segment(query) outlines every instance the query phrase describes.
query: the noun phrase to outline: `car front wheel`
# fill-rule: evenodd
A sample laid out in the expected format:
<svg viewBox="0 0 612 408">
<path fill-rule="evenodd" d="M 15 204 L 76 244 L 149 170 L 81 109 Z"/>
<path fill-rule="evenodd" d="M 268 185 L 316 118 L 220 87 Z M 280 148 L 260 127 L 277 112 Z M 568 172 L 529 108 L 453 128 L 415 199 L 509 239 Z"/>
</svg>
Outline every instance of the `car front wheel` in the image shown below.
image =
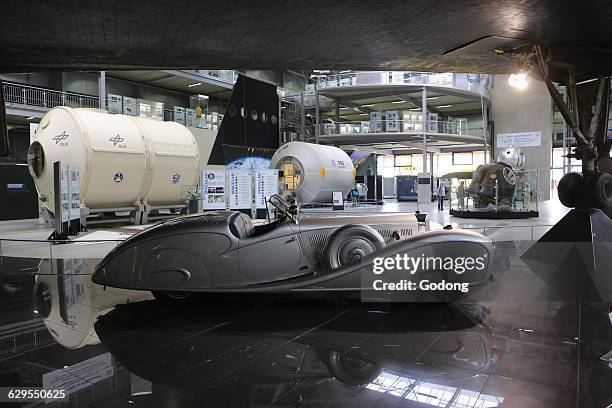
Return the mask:
<svg viewBox="0 0 612 408">
<path fill-rule="evenodd" d="M 364 257 L 383 248 L 386 243 L 380 233 L 371 227 L 366 225 L 347 225 L 336 230 L 330 237 L 324 252 L 324 260 L 325 264 L 329 270 L 334 270 L 349 264 L 360 263 Z"/>
</svg>

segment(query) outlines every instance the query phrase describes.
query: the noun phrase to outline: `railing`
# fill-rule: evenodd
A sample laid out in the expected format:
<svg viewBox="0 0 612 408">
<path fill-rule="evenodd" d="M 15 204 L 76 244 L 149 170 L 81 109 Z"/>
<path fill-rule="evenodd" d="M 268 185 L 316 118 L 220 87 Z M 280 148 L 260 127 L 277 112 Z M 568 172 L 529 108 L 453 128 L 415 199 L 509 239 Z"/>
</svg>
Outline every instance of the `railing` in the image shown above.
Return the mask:
<svg viewBox="0 0 612 408">
<path fill-rule="evenodd" d="M 540 225 L 526 225 L 504 226 L 493 226 L 467 227 L 459 226 L 458 229 L 470 230 L 486 236 L 495 242 L 504 241 L 534 241 L 539 239 L 555 225 L 549 224 L 542 224 Z"/>
<path fill-rule="evenodd" d="M 44 108 L 52 108 L 58 106 L 63 106 L 89 108 L 99 108 L 99 97 L 54 90 L 20 84 L 4 82 L 3 86 L 7 105 L 13 104 L 39 107 Z"/>
<path fill-rule="evenodd" d="M 233 85 L 236 81 L 238 77 L 238 72 L 233 70 L 184 70 L 187 72 L 200 76 L 207 78 L 210 78 L 222 81 Z"/>
<path fill-rule="evenodd" d="M 410 72 L 402 71 L 358 71 L 326 76 L 318 78 L 318 87 L 323 88 L 349 86 L 372 85 L 427 85 L 460 89 L 478 93 L 488 98 L 490 83 L 489 76 L 484 74 L 444 73 Z"/>
<path fill-rule="evenodd" d="M 392 122 L 386 121 L 367 121 L 339 122 L 339 134 L 364 133 L 397 133 L 401 132 L 408 133 L 423 133 L 423 122 L 419 121 L 401 120 Z M 483 137 L 484 131 L 482 127 L 474 127 L 474 128 L 463 126 L 463 123 L 451 121 L 428 121 L 426 127 L 426 134 L 437 133 Z M 320 124 L 320 135 L 327 135 L 338 134 L 335 122 Z"/>
<path fill-rule="evenodd" d="M 70 259 L 74 258 L 85 259 L 101 259 L 116 246 L 129 237 L 126 234 L 125 238 L 109 239 L 87 239 L 87 237 L 78 237 L 68 240 L 61 240 L 51 241 L 43 239 L 22 239 L 0 238 L 0 261 L 2 257 L 11 257 L 41 259 Z M 0 268 L 4 268 L 0 272 L 12 272 L 7 269 L 7 263 L 0 263 Z"/>
</svg>

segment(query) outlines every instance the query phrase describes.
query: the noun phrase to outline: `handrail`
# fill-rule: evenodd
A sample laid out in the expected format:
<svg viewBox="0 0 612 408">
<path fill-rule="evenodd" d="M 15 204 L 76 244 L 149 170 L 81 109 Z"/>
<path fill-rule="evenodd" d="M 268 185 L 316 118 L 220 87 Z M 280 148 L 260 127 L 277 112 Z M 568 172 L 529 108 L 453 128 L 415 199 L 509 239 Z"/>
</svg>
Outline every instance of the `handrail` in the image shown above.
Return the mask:
<svg viewBox="0 0 612 408">
<path fill-rule="evenodd" d="M 85 107 L 88 108 L 99 108 L 99 98 L 96 96 L 56 90 L 28 85 L 9 82 L 3 82 L 5 101 L 8 105 L 14 104 L 47 108 L 52 108 L 58 106 Z"/>
<path fill-rule="evenodd" d="M 204 78 L 209 78 L 228 83 L 234 85 L 238 77 L 237 71 L 233 70 L 184 70 L 192 74 L 200 76 Z"/>
<path fill-rule="evenodd" d="M 320 134 L 324 135 L 357 133 L 391 133 L 414 132 L 422 132 L 423 128 L 423 122 L 419 120 L 397 120 L 392 122 L 383 120 L 364 120 L 362 121 L 355 121 L 332 123 L 326 123 L 320 124 Z M 482 136 L 484 131 L 483 127 L 467 127 L 461 126 L 460 122 L 452 121 L 436 121 L 426 121 L 426 133 L 440 133 L 471 136 Z M 393 123 L 392 128 L 389 128 L 389 123 Z M 338 133 L 336 127 L 340 127 Z"/>
<path fill-rule="evenodd" d="M 514 228 L 531 228 L 531 240 L 533 241 L 535 236 L 534 231 L 535 228 L 547 228 L 549 229 L 555 226 L 552 224 L 543 224 L 541 225 L 519 225 L 497 226 L 483 226 L 475 227 L 477 226 L 471 227 L 457 227 L 460 229 L 482 231 L 482 235 L 487 236 L 487 229 L 490 230 L 513 229 Z"/>
<path fill-rule="evenodd" d="M 489 76 L 485 74 L 447 73 L 416 72 L 408 71 L 354 71 L 351 72 L 321 76 L 317 79 L 319 88 L 372 85 L 427 85 L 460 89 L 478 93 L 488 98 L 490 85 Z"/>
</svg>

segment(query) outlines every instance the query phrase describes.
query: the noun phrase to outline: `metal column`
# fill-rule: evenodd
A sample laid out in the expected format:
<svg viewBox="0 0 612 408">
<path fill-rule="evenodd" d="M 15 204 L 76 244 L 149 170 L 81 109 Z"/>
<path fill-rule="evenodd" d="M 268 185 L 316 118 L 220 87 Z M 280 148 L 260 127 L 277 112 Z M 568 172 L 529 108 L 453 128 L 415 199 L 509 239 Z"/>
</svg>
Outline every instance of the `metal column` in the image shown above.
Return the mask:
<svg viewBox="0 0 612 408">
<path fill-rule="evenodd" d="M 320 132 L 320 123 L 319 125 L 320 119 L 319 101 L 318 88 L 318 80 L 317 80 L 314 85 L 315 89 L 315 143 L 317 143 L 318 144 Z"/>
<path fill-rule="evenodd" d="M 99 108 L 105 110 L 106 108 L 106 86 L 105 75 L 105 71 L 100 71 L 99 82 L 98 80 L 99 96 Z"/>
<path fill-rule="evenodd" d="M 570 170 L 569 168 L 570 166 L 569 164 L 570 158 L 566 157 L 568 153 L 568 149 L 572 146 L 568 144 L 571 131 L 570 127 L 564 119 L 563 130 L 563 141 L 562 156 L 563 154 L 562 160 L 563 174 L 567 174 Z M 564 101 L 567 105 L 569 101 L 567 89 L 565 89 L 563 95 Z M 553 167 L 555 166 L 550 166 Z"/>
<path fill-rule="evenodd" d="M 339 122 L 340 118 L 340 111 L 339 100 L 337 99 L 335 99 L 335 122 L 336 120 L 335 128 L 335 132 L 336 134 L 340 134 L 340 126 Z"/>
<path fill-rule="evenodd" d="M 302 90 L 300 94 L 301 96 L 301 103 L 300 107 L 301 111 L 300 135 L 301 141 L 306 141 L 305 125 L 306 120 L 305 111 L 305 105 L 304 90 Z"/>
<path fill-rule="evenodd" d="M 423 131 L 422 148 L 422 154 L 423 166 L 422 173 L 428 173 L 428 169 L 427 144 L 427 138 L 426 134 L 427 128 L 427 118 L 428 114 L 427 109 L 427 89 L 423 86 L 422 93 L 422 127 Z"/>
</svg>

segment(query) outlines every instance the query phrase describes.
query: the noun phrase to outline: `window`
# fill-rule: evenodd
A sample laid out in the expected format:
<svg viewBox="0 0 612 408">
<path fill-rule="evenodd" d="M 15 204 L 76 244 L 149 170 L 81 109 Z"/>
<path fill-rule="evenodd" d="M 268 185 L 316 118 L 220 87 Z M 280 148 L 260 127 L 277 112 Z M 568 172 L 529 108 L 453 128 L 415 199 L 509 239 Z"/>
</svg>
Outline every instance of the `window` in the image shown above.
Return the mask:
<svg viewBox="0 0 612 408">
<path fill-rule="evenodd" d="M 33 174 L 36 179 L 41 176 L 44 170 L 45 166 L 45 160 L 44 151 L 42 145 L 37 141 L 33 142 L 28 151 L 27 158 L 30 170 Z"/>
<path fill-rule="evenodd" d="M 452 164 L 455 165 L 472 165 L 473 163 L 473 153 L 471 152 L 453 152 L 452 155 Z"/>
<path fill-rule="evenodd" d="M 399 155 L 395 156 L 395 165 L 396 167 L 407 166 L 411 166 L 412 164 L 412 155 Z"/>
</svg>

